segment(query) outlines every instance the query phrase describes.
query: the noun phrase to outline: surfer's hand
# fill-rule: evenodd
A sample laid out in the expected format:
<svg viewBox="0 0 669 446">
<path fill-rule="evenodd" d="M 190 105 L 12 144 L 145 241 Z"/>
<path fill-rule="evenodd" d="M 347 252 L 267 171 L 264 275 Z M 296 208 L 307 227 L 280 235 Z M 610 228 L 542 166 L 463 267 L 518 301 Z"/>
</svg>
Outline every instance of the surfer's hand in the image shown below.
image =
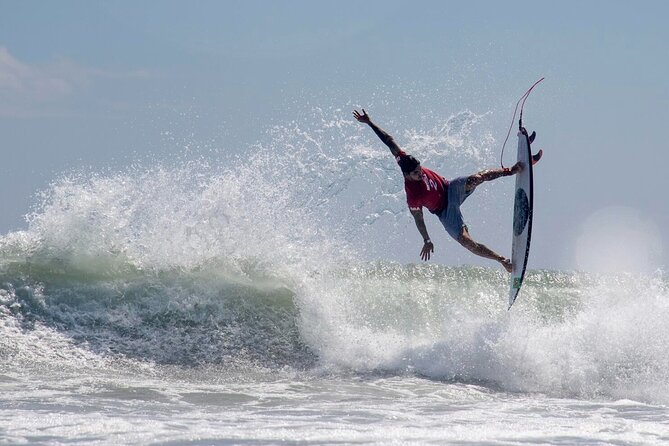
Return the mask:
<svg viewBox="0 0 669 446">
<path fill-rule="evenodd" d="M 425 242 L 421 251 L 421 256 L 422 260 L 426 261 L 430 259 L 430 255 L 434 252 L 434 246 L 432 242 L 430 241 L 426 241 L 428 242 Z"/>
<path fill-rule="evenodd" d="M 362 114 L 361 114 L 356 110 L 353 111 L 353 114 L 356 120 L 362 123 L 370 124 L 371 120 L 369 116 L 363 108 L 362 110 Z"/>
</svg>

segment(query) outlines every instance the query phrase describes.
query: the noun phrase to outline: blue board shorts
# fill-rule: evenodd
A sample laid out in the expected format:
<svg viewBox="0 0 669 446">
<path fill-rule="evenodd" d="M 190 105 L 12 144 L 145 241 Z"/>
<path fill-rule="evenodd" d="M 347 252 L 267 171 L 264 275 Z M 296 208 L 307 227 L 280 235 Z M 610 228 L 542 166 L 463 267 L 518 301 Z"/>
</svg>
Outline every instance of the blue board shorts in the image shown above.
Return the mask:
<svg viewBox="0 0 669 446">
<path fill-rule="evenodd" d="M 460 208 L 463 203 L 473 191 L 466 192 L 465 188 L 468 177 L 457 177 L 449 182 L 447 189 L 447 198 L 448 200 L 446 208 L 438 214 L 439 219 L 450 236 L 458 240 L 465 226 Z"/>
</svg>

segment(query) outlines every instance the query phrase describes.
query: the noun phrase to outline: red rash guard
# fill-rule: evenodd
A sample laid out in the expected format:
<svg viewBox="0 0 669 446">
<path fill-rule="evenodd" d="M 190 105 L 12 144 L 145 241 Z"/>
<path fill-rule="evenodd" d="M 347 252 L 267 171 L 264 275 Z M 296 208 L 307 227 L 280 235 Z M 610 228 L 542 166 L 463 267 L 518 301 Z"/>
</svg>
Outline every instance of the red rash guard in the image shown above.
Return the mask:
<svg viewBox="0 0 669 446">
<path fill-rule="evenodd" d="M 438 213 L 446 207 L 446 190 L 448 186 L 448 181 L 433 171 L 421 166 L 422 174 L 422 181 L 412 181 L 405 179 L 405 189 L 407 198 L 407 202 L 410 210 L 420 210 L 423 206 L 433 213 Z M 399 163 L 400 157 L 407 155 L 401 150 L 399 154 L 396 158 Z"/>
</svg>

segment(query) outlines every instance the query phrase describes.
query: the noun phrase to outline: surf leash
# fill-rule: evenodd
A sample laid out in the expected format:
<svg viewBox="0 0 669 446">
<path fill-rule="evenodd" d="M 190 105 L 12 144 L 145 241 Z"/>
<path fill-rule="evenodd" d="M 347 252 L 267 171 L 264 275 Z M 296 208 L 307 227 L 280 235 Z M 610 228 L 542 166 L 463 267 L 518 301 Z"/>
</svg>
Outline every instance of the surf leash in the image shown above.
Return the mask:
<svg viewBox="0 0 669 446">
<path fill-rule="evenodd" d="M 503 161 L 503 157 L 506 144 L 508 140 L 515 121 L 516 113 L 517 115 L 519 105 L 520 105 L 519 128 L 522 127 L 522 120 L 523 110 L 525 102 L 534 88 L 541 82 L 546 78 L 544 76 L 537 81 L 522 95 L 518 101 L 514 110 L 513 118 L 504 142 L 501 153 L 500 160 L 501 167 L 504 168 Z"/>
</svg>

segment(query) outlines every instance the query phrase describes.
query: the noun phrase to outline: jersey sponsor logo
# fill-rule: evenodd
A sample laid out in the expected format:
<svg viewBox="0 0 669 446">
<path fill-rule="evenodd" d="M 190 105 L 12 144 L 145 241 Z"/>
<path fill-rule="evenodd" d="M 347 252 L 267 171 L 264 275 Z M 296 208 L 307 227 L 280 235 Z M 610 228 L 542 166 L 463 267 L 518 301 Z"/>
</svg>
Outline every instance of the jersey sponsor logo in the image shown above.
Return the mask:
<svg viewBox="0 0 669 446">
<path fill-rule="evenodd" d="M 433 179 L 429 178 L 428 178 L 426 174 L 423 174 L 422 178 L 428 192 L 431 190 L 436 190 L 437 188 L 437 184 Z"/>
</svg>

